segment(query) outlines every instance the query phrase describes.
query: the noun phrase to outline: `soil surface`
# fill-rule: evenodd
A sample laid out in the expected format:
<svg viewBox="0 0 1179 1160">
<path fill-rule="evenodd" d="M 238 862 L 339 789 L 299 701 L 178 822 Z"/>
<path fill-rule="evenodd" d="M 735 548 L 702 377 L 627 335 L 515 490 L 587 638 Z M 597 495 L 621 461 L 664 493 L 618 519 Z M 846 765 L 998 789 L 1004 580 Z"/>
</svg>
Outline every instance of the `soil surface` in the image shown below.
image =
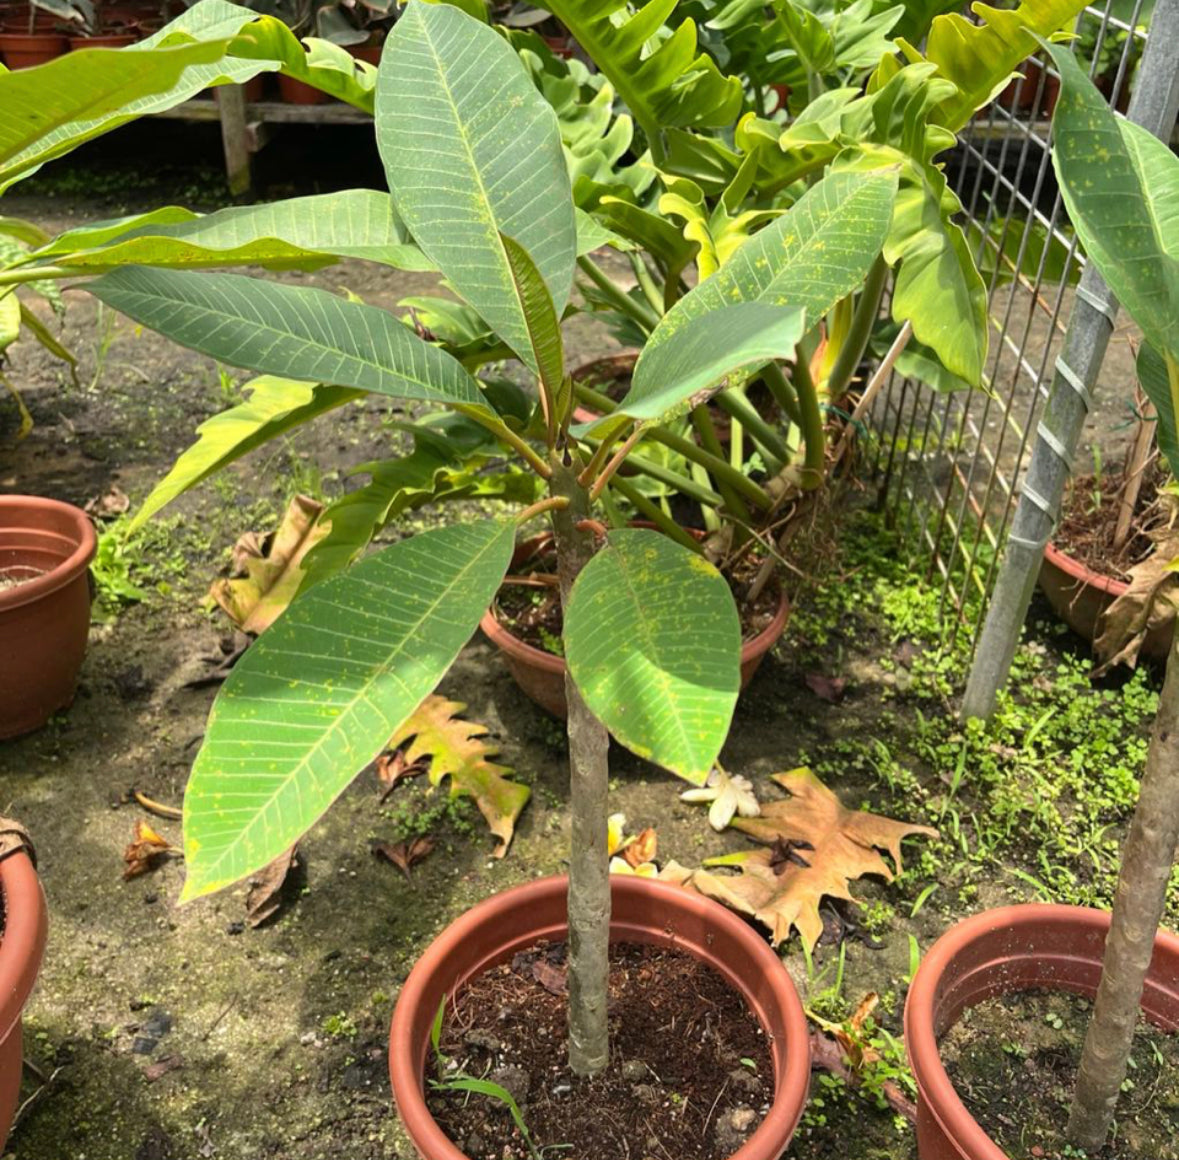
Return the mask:
<svg viewBox="0 0 1179 1160">
<path fill-rule="evenodd" d="M 1098 574 L 1127 581 L 1129 570 L 1148 557 L 1155 547 L 1149 532 L 1165 521 L 1167 511 L 1160 499 L 1159 489 L 1167 482 L 1167 474 L 1157 458 L 1147 471 L 1136 504 L 1129 537 L 1120 550 L 1114 551 L 1113 544 L 1125 478 L 1121 473 L 1081 476 L 1072 481 L 1065 495 L 1060 523 L 1054 535 L 1054 543 L 1062 550 Z"/>
<path fill-rule="evenodd" d="M 498 1083 L 517 1100 L 535 1148 L 558 1148 L 566 1160 L 597 1160 L 605 1156 L 671 1155 L 678 1160 L 727 1160 L 762 1121 L 774 1088 L 767 1037 L 739 994 L 708 965 L 679 950 L 627 944 L 612 946 L 609 994 L 611 1061 L 606 1071 L 588 1081 L 571 1074 L 566 1064 L 566 944 L 541 944 L 479 977 L 461 992 L 444 1026 L 437 1082 L 443 1085 L 461 1073 Z M 442 1088 L 429 1095 L 428 1103 L 440 1125 L 472 1160 L 528 1160 L 529 1150 L 504 1103 Z"/>
<path fill-rule="evenodd" d="M 1092 1007 L 1090 1000 L 1066 993 L 1028 992 L 988 1000 L 969 1011 L 940 1041 L 941 1058 L 956 1089 L 973 1116 L 1012 1160 L 1059 1160 L 1070 1155 L 1065 1134 L 1078 1064 Z M 1119 1102 L 1112 1141 L 1089 1160 L 1177 1160 L 1179 1156 L 1179 1038 L 1141 1021 L 1135 1037 L 1130 1070 Z"/>
<path fill-rule="evenodd" d="M 36 579 L 45 573 L 39 570 L 25 566 L 5 569 L 0 570 L 0 592 L 12 589 L 28 583 Z"/>
</svg>

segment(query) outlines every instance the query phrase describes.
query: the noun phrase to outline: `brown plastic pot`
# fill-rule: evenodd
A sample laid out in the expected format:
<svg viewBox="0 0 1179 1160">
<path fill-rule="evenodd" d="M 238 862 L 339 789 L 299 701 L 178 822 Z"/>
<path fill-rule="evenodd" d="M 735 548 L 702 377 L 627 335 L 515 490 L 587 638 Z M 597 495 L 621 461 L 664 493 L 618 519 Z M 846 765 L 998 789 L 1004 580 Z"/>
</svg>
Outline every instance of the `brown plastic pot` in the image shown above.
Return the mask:
<svg viewBox="0 0 1179 1160">
<path fill-rule="evenodd" d="M 721 905 L 682 888 L 638 878 L 613 876 L 610 941 L 677 947 L 708 964 L 740 993 L 767 1033 L 774 1071 L 774 1100 L 764 1121 L 731 1160 L 778 1160 L 793 1135 L 807 1101 L 810 1072 L 810 1044 L 805 1015 L 790 977 L 763 937 Z M 465 913 L 428 947 L 403 986 L 393 1015 L 390 1040 L 390 1077 L 399 1114 L 422 1160 L 467 1160 L 433 1120 L 423 1096 L 431 1027 L 444 998 L 459 991 L 466 982 L 541 940 L 564 940 L 567 936 L 567 878 L 554 877 L 538 880 L 494 896 Z"/>
<path fill-rule="evenodd" d="M 480 630 L 499 650 L 516 684 L 533 701 L 555 717 L 566 718 L 565 678 L 566 664 L 562 658 L 535 647 L 517 637 L 499 621 L 492 606 L 480 621 Z M 756 636 L 741 646 L 741 689 L 747 687 L 769 651 L 784 633 L 790 611 L 790 602 L 784 591 L 779 588 L 779 604 L 771 623 Z M 511 569 L 520 567 L 551 539 L 551 533 L 544 533 L 520 543 L 513 554 Z M 637 526 L 649 526 L 638 520 Z"/>
<path fill-rule="evenodd" d="M 137 42 L 138 38 L 134 34 L 124 33 L 116 34 L 112 33 L 87 37 L 83 36 L 69 38 L 69 45 L 70 51 L 101 48 L 106 49 L 116 49 L 125 47 Z"/>
<path fill-rule="evenodd" d="M 38 975 L 46 942 L 48 923 L 46 903 L 38 875 L 28 854 L 20 850 L 0 861 L 0 889 L 4 897 L 4 924 L 0 944 L 0 1151 L 4 1148 L 17 1106 L 23 1066 L 23 1043 L 22 1014 Z"/>
<path fill-rule="evenodd" d="M 1091 643 L 1097 638 L 1100 618 L 1112 603 L 1129 589 L 1125 582 L 1096 573 L 1071 556 L 1049 543 L 1046 547 L 1039 575 L 1039 585 L 1056 614 L 1077 634 Z M 1167 657 L 1173 636 L 1173 625 L 1150 629 L 1141 650 L 1141 656 L 1162 660 Z"/>
<path fill-rule="evenodd" d="M 328 102 L 330 98 L 328 94 L 319 89 L 280 72 L 276 74 L 280 95 L 285 103 L 300 105 L 314 105 Z"/>
<path fill-rule="evenodd" d="M 920 1160 L 1008 1160 L 1007 1156 L 985 1133 L 958 1096 L 939 1058 L 938 1042 L 965 1011 L 994 996 L 1031 989 L 1060 990 L 1091 997 L 1096 994 L 1110 921 L 1110 913 L 1078 907 L 1032 904 L 987 911 L 957 925 L 939 939 L 924 960 L 909 991 L 904 1016 L 906 1048 L 918 1088 L 917 1141 Z M 1166 1030 L 1179 1030 L 1179 937 L 1160 931 L 1143 995 L 1142 1009 L 1148 1020 Z"/>
<path fill-rule="evenodd" d="M 53 713 L 71 704 L 88 637 L 91 601 L 87 569 L 96 551 L 96 534 L 86 514 L 69 504 L 38 497 L 0 495 L 0 574 L 27 569 L 40 573 L 33 580 L 0 590 L 0 739 L 19 735 L 41 726 Z"/>
<path fill-rule="evenodd" d="M 9 69 L 14 70 L 37 66 L 48 62 L 64 54 L 69 46 L 68 39 L 63 35 L 51 32 L 16 33 L 9 32 L 0 34 L 0 55 Z"/>
<path fill-rule="evenodd" d="M 379 43 L 371 44 L 352 45 L 347 47 L 348 53 L 355 58 L 375 66 L 379 66 L 383 49 L 383 45 Z"/>
</svg>

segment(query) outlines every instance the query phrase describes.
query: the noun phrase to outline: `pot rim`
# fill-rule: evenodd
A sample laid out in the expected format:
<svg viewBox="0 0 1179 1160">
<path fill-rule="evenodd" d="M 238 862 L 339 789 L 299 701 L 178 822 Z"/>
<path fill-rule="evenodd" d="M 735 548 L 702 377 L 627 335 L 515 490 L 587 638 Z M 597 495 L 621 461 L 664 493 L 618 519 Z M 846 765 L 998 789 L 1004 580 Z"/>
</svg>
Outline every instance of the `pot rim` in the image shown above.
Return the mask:
<svg viewBox="0 0 1179 1160">
<path fill-rule="evenodd" d="M 1107 911 L 1050 903 L 1026 903 L 983 911 L 953 926 L 936 941 L 919 967 L 907 996 L 904 1014 L 904 1033 L 907 1055 L 917 1083 L 920 1099 L 948 1137 L 956 1142 L 962 1156 L 974 1160 L 1011 1160 L 1005 1152 L 987 1135 L 960 1098 L 942 1062 L 935 1030 L 939 987 L 957 957 L 974 944 L 988 939 L 1002 928 L 1030 928 L 1033 932 L 1048 927 L 1071 927 L 1103 935 L 1108 933 L 1112 915 Z M 1179 937 L 1160 929 L 1154 943 L 1167 945 L 1172 955 L 1179 955 Z M 1037 953 L 1030 948 L 1027 958 Z"/>
<path fill-rule="evenodd" d="M 41 883 L 29 854 L 23 848 L 0 861 L 0 888 L 4 894 L 5 916 L 0 949 L 0 1035 L 1 1043 L 20 1022 L 22 1014 L 38 975 L 47 936 L 48 920 L 46 903 Z"/>
<path fill-rule="evenodd" d="M 738 916 L 711 899 L 667 883 L 627 876 L 611 876 L 611 894 L 626 892 L 663 894 L 680 909 L 691 911 L 740 942 L 761 965 L 763 978 L 786 1023 L 786 1064 L 780 1077 L 775 1074 L 775 1090 L 770 1109 L 758 1128 L 730 1160 L 761 1160 L 780 1151 L 774 1141 L 791 1136 L 808 1098 L 811 1066 L 810 1038 L 806 1015 L 788 972 L 767 941 Z M 410 1043 L 414 1011 L 420 1007 L 436 966 L 455 954 L 482 924 L 495 922 L 505 905 L 524 910 L 555 889 L 567 890 L 568 877 L 561 875 L 537 879 L 489 897 L 463 913 L 430 944 L 417 961 L 398 996 L 391 1021 L 389 1063 L 391 1083 L 402 1121 L 413 1117 L 425 1137 L 423 1154 L 434 1160 L 469 1160 L 435 1122 L 424 1099 L 416 1051 L 396 1050 L 394 1046 Z M 742 989 L 729 982 L 740 995 Z"/>
<path fill-rule="evenodd" d="M 0 495 L 0 547 L 2 547 L 6 530 L 4 519 L 6 511 L 29 509 L 36 511 L 56 511 L 66 517 L 75 533 L 76 545 L 70 555 L 47 573 L 12 588 L 0 592 L 0 614 L 42 599 L 68 585 L 86 571 L 97 550 L 97 536 L 89 517 L 74 505 L 44 497 L 20 495 Z"/>
<path fill-rule="evenodd" d="M 516 636 L 497 619 L 494 601 L 481 619 L 479 628 L 489 640 L 503 651 L 531 666 L 555 674 L 564 674 L 567 668 L 564 658 L 539 649 Z M 775 579 L 771 581 L 778 589 L 778 605 L 773 617 L 768 625 L 751 639 L 742 643 L 740 659 L 741 666 L 768 652 L 783 634 L 790 610 L 790 601 L 781 583 Z M 544 532 L 520 542 L 515 551 L 531 545 L 539 546 L 552 538 L 552 532 Z M 649 526 L 640 522 L 635 526 Z"/>
<path fill-rule="evenodd" d="M 1046 560 L 1079 583 L 1094 587 L 1116 598 L 1124 594 L 1129 586 L 1126 582 L 1097 573 L 1070 554 L 1055 546 L 1054 542 L 1050 541 L 1045 545 L 1044 554 Z"/>
</svg>

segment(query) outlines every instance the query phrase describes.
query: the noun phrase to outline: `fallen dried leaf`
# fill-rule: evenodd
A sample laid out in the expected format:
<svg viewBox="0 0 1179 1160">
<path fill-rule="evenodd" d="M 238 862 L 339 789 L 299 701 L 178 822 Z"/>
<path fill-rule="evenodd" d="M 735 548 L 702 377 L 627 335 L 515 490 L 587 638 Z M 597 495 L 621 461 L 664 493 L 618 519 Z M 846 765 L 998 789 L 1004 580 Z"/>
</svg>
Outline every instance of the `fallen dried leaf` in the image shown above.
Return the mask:
<svg viewBox="0 0 1179 1160">
<path fill-rule="evenodd" d="M 412 867 L 426 858 L 436 846 L 436 841 L 431 836 L 416 837 L 409 842 L 403 841 L 392 843 L 382 840 L 374 841 L 371 845 L 372 852 L 375 856 L 388 862 L 398 868 L 409 881 Z"/>
<path fill-rule="evenodd" d="M 447 775 L 451 778 L 450 796 L 469 796 L 474 800 L 497 840 L 494 857 L 504 857 L 512 840 L 516 821 L 531 795 L 530 788 L 509 779 L 514 771 L 488 760 L 498 754 L 499 748 L 484 741 L 488 731 L 484 725 L 457 717 L 467 706 L 433 694 L 425 699 L 415 712 L 389 740 L 388 749 L 395 750 L 404 747 L 404 759 L 409 767 L 431 757 L 428 776 L 431 785 L 438 786 Z"/>
<path fill-rule="evenodd" d="M 247 633 L 258 634 L 268 628 L 296 595 L 304 577 L 301 564 L 308 551 L 328 533 L 331 524 L 318 522 L 324 506 L 309 497 L 300 495 L 292 499 L 274 536 L 263 538 L 253 531 L 239 538 L 232 555 L 233 571 L 241 578 L 219 579 L 209 589 L 209 599 L 223 609 L 233 622 Z"/>
<path fill-rule="evenodd" d="M 85 505 L 83 510 L 88 514 L 100 518 L 113 518 L 130 510 L 130 499 L 117 485 L 113 485 L 102 496 L 91 498 Z"/>
<path fill-rule="evenodd" d="M 657 855 L 657 835 L 654 828 L 646 828 L 625 848 L 624 857 L 627 863 L 633 868 L 637 868 L 644 863 L 653 862 Z"/>
<path fill-rule="evenodd" d="M 165 855 L 180 852 L 143 820 L 138 820 L 135 826 L 135 840 L 125 848 L 123 857 L 126 864 L 123 874 L 124 879 L 129 879 L 154 869 Z"/>
<path fill-rule="evenodd" d="M 808 949 L 812 949 L 824 930 L 818 906 L 825 895 L 859 903 L 849 891 L 850 881 L 871 874 L 890 880 L 895 875 L 876 848 L 890 852 L 898 874 L 902 869 L 901 840 L 912 834 L 937 835 L 930 827 L 899 822 L 863 811 L 850 810 L 807 768 L 774 775 L 773 780 L 791 794 L 787 799 L 763 805 L 760 818 L 735 820 L 734 825 L 770 849 L 747 851 L 706 861 L 705 866 L 739 868 L 739 876 L 717 875 L 704 868 L 693 873 L 671 863 L 660 878 L 684 885 L 756 918 L 771 929 L 773 943 L 778 946 L 796 927 Z"/>
<path fill-rule="evenodd" d="M 532 964 L 531 972 L 534 979 L 550 993 L 556 996 L 564 996 L 567 991 L 567 964 L 557 966 L 543 959 L 539 959 Z"/>
<path fill-rule="evenodd" d="M 176 1054 L 163 1057 L 144 1068 L 144 1078 L 149 1082 L 156 1082 L 165 1075 L 184 1066 L 184 1060 L 182 1056 Z"/>
<path fill-rule="evenodd" d="M 174 820 L 181 820 L 183 811 L 179 808 L 155 801 L 133 787 L 129 792 L 130 797 L 136 801 L 142 808 L 158 816 Z"/>
<path fill-rule="evenodd" d="M 406 760 L 404 751 L 399 749 L 391 753 L 385 753 L 378 757 L 375 766 L 378 779 L 383 787 L 380 798 L 381 804 L 391 795 L 401 781 L 424 773 L 429 765 L 424 758 L 411 763 Z"/>
<path fill-rule="evenodd" d="M 1149 633 L 1175 622 L 1179 602 L 1179 530 L 1169 528 L 1154 536 L 1155 548 L 1144 561 L 1128 569 L 1130 581 L 1126 591 L 1109 605 L 1098 622 L 1098 634 L 1094 642 L 1094 651 L 1100 662 L 1093 675 L 1098 678 L 1120 662 L 1136 667 L 1139 652 Z"/>
<path fill-rule="evenodd" d="M 299 861 L 297 843 L 251 878 L 245 901 L 246 921 L 251 928 L 256 928 L 273 916 L 281 906 L 283 890 L 289 874 Z"/>
<path fill-rule="evenodd" d="M 811 1031 L 812 1067 L 820 1068 L 837 1076 L 853 1087 L 860 1085 L 861 1077 L 846 1063 L 841 1043 L 818 1031 Z M 894 1111 L 915 1124 L 917 1112 L 916 1106 L 893 1081 L 886 1081 L 881 1087 L 881 1092 Z"/>
<path fill-rule="evenodd" d="M 831 703 L 837 703 L 842 700 L 846 685 L 845 679 L 841 677 L 831 678 L 818 673 L 806 673 L 805 678 L 805 683 L 812 692 L 822 700 Z"/>
</svg>

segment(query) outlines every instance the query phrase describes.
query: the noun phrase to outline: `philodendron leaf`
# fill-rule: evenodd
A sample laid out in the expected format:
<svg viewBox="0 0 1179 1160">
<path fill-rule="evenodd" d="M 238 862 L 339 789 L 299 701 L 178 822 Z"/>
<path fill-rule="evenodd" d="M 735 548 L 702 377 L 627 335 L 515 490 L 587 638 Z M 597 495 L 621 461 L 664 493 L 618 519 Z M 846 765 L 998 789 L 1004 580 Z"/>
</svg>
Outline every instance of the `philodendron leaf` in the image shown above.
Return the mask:
<svg viewBox="0 0 1179 1160">
<path fill-rule="evenodd" d="M 158 483 L 133 518 L 129 531 L 135 530 L 175 498 L 261 445 L 303 423 L 362 396 L 362 392 L 341 387 L 321 385 L 263 375 L 244 385 L 243 391 L 250 394 L 245 401 L 208 419 L 197 428 L 197 441 L 180 455 L 166 477 Z"/>
<path fill-rule="evenodd" d="M 1143 128 L 1117 117 L 1065 47 L 1048 47 L 1061 74 L 1062 86 L 1054 117 L 1054 162 L 1069 216 L 1087 255 L 1155 349 L 1179 360 L 1179 161 L 1166 145 Z"/>
<path fill-rule="evenodd" d="M 622 415 L 653 422 L 672 416 L 703 401 L 712 390 L 723 384 L 727 376 L 741 370 L 754 370 L 775 359 L 790 357 L 805 331 L 805 311 L 796 307 L 753 301 L 723 307 L 698 316 L 676 327 L 675 341 L 661 341 L 658 326 L 636 363 L 630 390 L 608 421 Z"/>
<path fill-rule="evenodd" d="M 187 787 L 184 804 L 184 842 L 187 872 L 182 901 L 216 891 L 267 865 L 313 825 L 358 772 L 373 759 L 444 674 L 475 629 L 505 574 L 514 548 L 514 522 L 485 520 L 457 524 L 415 536 L 376 553 L 300 597 L 239 661 L 217 699 Z"/>
<path fill-rule="evenodd" d="M 420 247 L 454 287 L 533 371 L 537 369 L 522 303 L 502 237 L 512 238 L 529 254 L 545 282 L 559 318 L 569 298 L 577 249 L 577 233 L 572 196 L 555 112 L 536 89 L 514 50 L 498 33 L 450 5 L 411 0 L 387 41 L 377 86 L 377 136 L 395 206 Z"/>
<path fill-rule="evenodd" d="M 1179 366 L 1175 367 L 1175 388 L 1171 384 L 1166 358 L 1148 343 L 1143 343 L 1138 353 L 1136 366 L 1139 383 L 1154 406 L 1157 416 L 1156 440 L 1172 475 L 1179 478 L 1179 433 L 1176 422 L 1176 401 L 1172 390 L 1179 388 Z"/>
<path fill-rule="evenodd" d="M 121 231 L 111 223 L 68 231 L 34 254 L 38 260 L 52 260 L 54 265 L 95 272 L 135 265 L 189 269 L 236 265 L 260 265 L 271 269 L 316 268 L 342 257 L 356 257 L 396 266 L 418 268 L 423 259 L 393 212 L 391 199 L 383 192 L 358 189 L 251 206 L 231 207 L 202 216 L 175 207 L 164 212 L 170 220 L 159 221 L 161 210 L 140 219 L 127 218 Z"/>
<path fill-rule="evenodd" d="M 570 672 L 590 709 L 620 742 L 639 755 L 699 785 L 706 780 L 726 739 L 740 686 L 741 627 L 732 594 L 720 573 L 701 556 L 650 530 L 617 529 L 610 532 L 603 548 L 589 561 L 575 582 L 564 623 L 565 653 Z"/>
<path fill-rule="evenodd" d="M 679 301 L 666 315 L 650 338 L 643 356 L 650 357 L 652 349 L 677 338 L 689 321 L 744 301 L 802 309 L 811 320 L 822 318 L 835 304 L 860 285 L 881 250 L 891 218 L 899 179 L 895 167 L 863 173 L 834 172 L 815 185 L 789 210 L 741 245 L 725 265 Z"/>
<path fill-rule="evenodd" d="M 269 374 L 375 392 L 401 398 L 446 402 L 489 410 L 477 384 L 456 359 L 425 342 L 382 309 L 345 300 L 323 290 L 267 282 L 238 275 L 128 267 L 87 283 L 86 288 L 102 301 L 174 341 L 230 364 Z"/>
</svg>

